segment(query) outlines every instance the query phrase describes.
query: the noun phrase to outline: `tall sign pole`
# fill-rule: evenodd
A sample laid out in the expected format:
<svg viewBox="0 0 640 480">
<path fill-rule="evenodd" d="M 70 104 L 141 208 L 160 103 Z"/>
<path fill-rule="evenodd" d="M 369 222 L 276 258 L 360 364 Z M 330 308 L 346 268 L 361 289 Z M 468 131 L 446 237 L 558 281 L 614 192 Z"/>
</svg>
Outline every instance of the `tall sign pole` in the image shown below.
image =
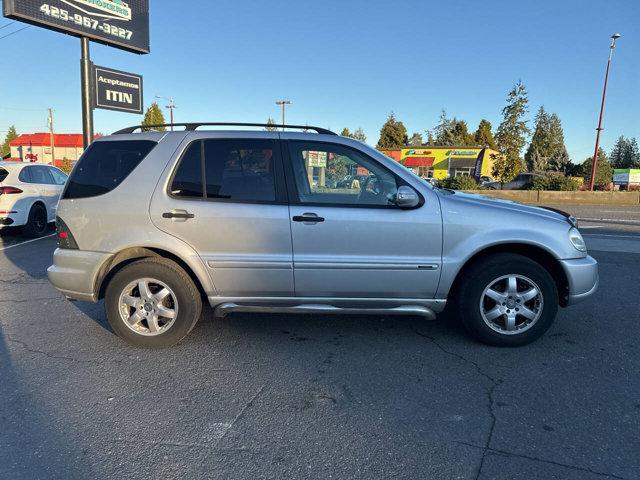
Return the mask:
<svg viewBox="0 0 640 480">
<path fill-rule="evenodd" d="M 94 138 L 93 108 L 92 99 L 92 87 L 91 80 L 92 76 L 91 71 L 92 71 L 90 57 L 90 43 L 88 37 L 81 37 L 81 90 L 82 112 L 83 138 L 83 145 L 85 149 L 90 145 Z"/>
<path fill-rule="evenodd" d="M 276 105 L 277 105 L 281 106 L 282 110 L 282 128 L 284 132 L 285 120 L 285 110 L 286 106 L 291 104 L 292 102 L 288 100 L 278 100 L 280 101 L 276 101 Z"/>
<path fill-rule="evenodd" d="M 605 103 L 609 73 L 611 64 L 612 56 L 616 41 L 621 35 L 617 33 L 614 33 L 611 38 L 611 42 L 606 70 L 600 112 L 596 138 L 595 149 L 593 159 L 592 171 L 590 183 L 590 191 L 594 190 L 599 150 L 600 135 L 602 130 L 603 115 Z"/>
</svg>

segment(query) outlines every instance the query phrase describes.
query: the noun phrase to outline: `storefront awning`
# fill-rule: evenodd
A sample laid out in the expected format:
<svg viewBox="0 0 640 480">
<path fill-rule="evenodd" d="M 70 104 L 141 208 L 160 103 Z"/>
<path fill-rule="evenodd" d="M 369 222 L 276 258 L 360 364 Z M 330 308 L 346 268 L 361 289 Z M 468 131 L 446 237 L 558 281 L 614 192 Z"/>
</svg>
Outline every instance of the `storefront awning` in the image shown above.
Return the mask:
<svg viewBox="0 0 640 480">
<path fill-rule="evenodd" d="M 433 166 L 434 161 L 435 157 L 414 156 L 416 157 L 407 157 L 403 163 L 407 167 L 429 167 Z"/>
</svg>

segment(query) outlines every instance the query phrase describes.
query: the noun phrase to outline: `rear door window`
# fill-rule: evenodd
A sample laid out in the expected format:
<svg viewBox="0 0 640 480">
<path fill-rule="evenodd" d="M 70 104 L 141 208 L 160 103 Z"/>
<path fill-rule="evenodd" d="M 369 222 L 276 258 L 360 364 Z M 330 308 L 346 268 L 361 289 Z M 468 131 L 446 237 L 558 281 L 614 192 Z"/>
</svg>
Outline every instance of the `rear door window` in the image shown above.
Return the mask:
<svg viewBox="0 0 640 480">
<path fill-rule="evenodd" d="M 38 184 L 54 184 L 53 179 L 50 174 L 48 168 L 44 166 L 34 166 L 30 167 L 31 171 L 31 183 Z"/>
<path fill-rule="evenodd" d="M 276 170 L 281 168 L 279 146 L 276 141 L 268 139 L 211 139 L 194 141 L 186 150 L 174 175 L 170 188 L 170 195 L 177 197 L 190 197 L 245 202 L 269 203 L 276 201 Z"/>
<path fill-rule="evenodd" d="M 156 142 L 145 140 L 123 140 L 119 141 L 98 141 L 89 146 L 78 162 L 67 182 L 63 198 L 68 199 L 93 197 L 105 194 L 113 190 L 123 182 L 156 145 Z"/>
</svg>

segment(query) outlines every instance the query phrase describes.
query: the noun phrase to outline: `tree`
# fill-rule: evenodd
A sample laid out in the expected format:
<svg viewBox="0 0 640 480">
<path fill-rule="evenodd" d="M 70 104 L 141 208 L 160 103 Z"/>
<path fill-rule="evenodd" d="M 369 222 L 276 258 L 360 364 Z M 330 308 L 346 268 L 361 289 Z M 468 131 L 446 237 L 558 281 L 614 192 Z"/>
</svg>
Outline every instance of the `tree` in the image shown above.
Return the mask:
<svg viewBox="0 0 640 480">
<path fill-rule="evenodd" d="M 553 113 L 550 118 L 549 135 L 549 147 L 550 151 L 549 158 L 549 169 L 561 172 L 565 172 L 568 166 L 571 161 L 564 141 L 564 134 L 561 121 L 556 113 Z"/>
<path fill-rule="evenodd" d="M 521 153 L 530 131 L 524 118 L 528 110 L 528 97 L 526 88 L 520 80 L 512 89 L 507 96 L 507 104 L 502 111 L 503 119 L 497 130 L 495 139 L 500 155 L 496 156 L 492 175 L 501 182 L 511 181 L 523 168 Z"/>
<path fill-rule="evenodd" d="M 142 124 L 142 126 L 158 125 L 165 124 L 165 119 L 163 114 L 160 108 L 156 102 L 153 102 L 146 112 Z M 159 127 L 155 128 L 143 128 L 143 131 L 148 131 L 152 130 L 161 131 L 166 131 L 166 127 Z"/>
<path fill-rule="evenodd" d="M 278 129 L 278 127 L 275 121 L 272 117 L 269 117 L 267 121 L 267 125 L 264 130 L 267 131 L 277 131 Z"/>
<path fill-rule="evenodd" d="M 525 160 L 528 171 L 544 171 L 548 170 L 549 158 L 551 156 L 550 137 L 550 117 L 542 105 L 538 111 L 534 120 L 535 124 L 534 131 L 531 142 L 525 154 Z"/>
<path fill-rule="evenodd" d="M 609 163 L 608 158 L 605 152 L 602 148 L 598 148 L 598 160 L 594 185 L 596 189 L 604 190 L 612 182 L 613 174 L 613 166 Z M 593 157 L 589 157 L 582 164 L 586 186 L 590 183 L 593 169 Z"/>
<path fill-rule="evenodd" d="M 441 113 L 438 125 L 434 129 L 435 138 L 434 139 L 435 145 L 450 146 L 475 146 L 476 143 L 473 135 L 469 133 L 467 123 L 463 120 L 448 117 L 444 108 Z M 431 131 L 427 131 L 427 135 L 431 135 Z"/>
<path fill-rule="evenodd" d="M 494 137 L 492 131 L 492 126 L 490 122 L 486 119 L 482 119 L 479 124 L 478 128 L 474 134 L 474 138 L 475 144 L 482 147 L 489 148 L 495 150 L 497 149 Z"/>
<path fill-rule="evenodd" d="M 630 139 L 629 138 L 625 157 L 625 161 L 629 164 L 629 168 L 640 168 L 640 150 L 637 143 L 635 137 Z"/>
<path fill-rule="evenodd" d="M 380 136 L 377 147 L 382 149 L 397 148 L 405 146 L 408 142 L 407 130 L 403 123 L 403 122 L 396 120 L 394 113 L 392 112 L 381 129 Z"/>
<path fill-rule="evenodd" d="M 0 148 L 0 159 L 10 155 L 10 142 L 17 138 L 18 136 L 16 129 L 14 125 L 9 127 L 9 128 L 5 139 Z"/>
<path fill-rule="evenodd" d="M 622 134 L 617 140 L 611 152 L 610 157 L 610 162 L 614 168 L 624 168 L 624 157 L 625 151 L 627 147 L 627 140 Z"/>
<path fill-rule="evenodd" d="M 355 132 L 351 132 L 348 128 L 345 127 L 341 132 L 341 136 L 342 136 L 354 139 L 362 142 L 366 142 L 366 135 L 362 129 L 363 128 L 358 128 Z"/>
<path fill-rule="evenodd" d="M 421 134 L 417 132 L 414 132 L 410 138 L 409 137 L 408 145 L 412 147 L 419 147 L 423 145 L 423 138 Z"/>
<path fill-rule="evenodd" d="M 73 168 L 73 165 L 71 161 L 66 157 L 63 157 L 62 162 L 62 164 L 58 167 L 63 171 L 64 171 L 68 176 Z"/>
</svg>

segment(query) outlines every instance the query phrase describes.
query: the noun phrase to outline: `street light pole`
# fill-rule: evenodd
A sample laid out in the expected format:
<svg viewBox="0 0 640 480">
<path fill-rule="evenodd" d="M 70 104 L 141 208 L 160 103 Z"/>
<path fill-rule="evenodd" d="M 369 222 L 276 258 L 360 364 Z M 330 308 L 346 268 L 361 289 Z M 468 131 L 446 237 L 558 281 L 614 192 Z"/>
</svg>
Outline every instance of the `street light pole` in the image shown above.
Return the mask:
<svg viewBox="0 0 640 480">
<path fill-rule="evenodd" d="M 595 149 L 593 157 L 592 173 L 590 183 L 590 191 L 594 190 L 595 179 L 596 173 L 599 149 L 600 136 L 602 129 L 603 115 L 609 74 L 613 51 L 615 47 L 616 40 L 622 36 L 618 33 L 614 33 L 611 37 L 611 41 L 606 71 L 603 91 L 596 138 Z"/>
<path fill-rule="evenodd" d="M 284 132 L 285 120 L 285 111 L 286 105 L 290 105 L 292 102 L 288 100 L 280 100 L 275 102 L 276 104 L 281 106 L 282 108 L 282 126 Z"/>
<path fill-rule="evenodd" d="M 154 98 L 166 100 L 170 103 L 164 107 L 170 110 L 170 128 L 172 132 L 174 129 L 173 125 L 174 123 L 174 109 L 177 108 L 172 97 L 164 97 L 156 95 L 156 97 Z"/>
</svg>

